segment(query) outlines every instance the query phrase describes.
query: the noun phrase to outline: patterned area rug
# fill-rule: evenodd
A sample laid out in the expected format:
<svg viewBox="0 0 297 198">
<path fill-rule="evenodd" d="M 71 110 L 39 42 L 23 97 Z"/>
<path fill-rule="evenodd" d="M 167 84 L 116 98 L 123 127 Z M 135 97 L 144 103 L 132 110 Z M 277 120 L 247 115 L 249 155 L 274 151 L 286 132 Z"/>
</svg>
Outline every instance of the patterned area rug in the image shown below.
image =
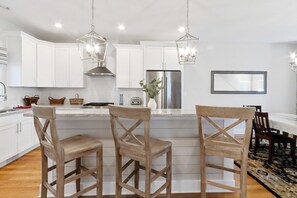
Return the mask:
<svg viewBox="0 0 297 198">
<path fill-rule="evenodd" d="M 273 163 L 269 164 L 268 161 L 268 143 L 262 143 L 260 148 L 257 151 L 256 155 L 253 154 L 253 147 L 249 153 L 248 168 L 248 172 L 249 174 L 277 197 L 297 198 L 297 166 L 293 166 L 290 155 L 290 148 L 284 148 L 281 144 L 280 148 L 275 144 L 275 154 L 273 157 Z"/>
</svg>

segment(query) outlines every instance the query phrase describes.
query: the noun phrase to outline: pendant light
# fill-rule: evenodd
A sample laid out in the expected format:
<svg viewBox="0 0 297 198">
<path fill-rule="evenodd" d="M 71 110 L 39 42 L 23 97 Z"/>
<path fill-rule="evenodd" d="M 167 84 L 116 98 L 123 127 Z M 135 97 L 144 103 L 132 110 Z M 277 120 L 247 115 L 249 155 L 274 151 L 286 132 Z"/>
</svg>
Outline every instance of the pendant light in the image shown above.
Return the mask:
<svg viewBox="0 0 297 198">
<path fill-rule="evenodd" d="M 92 18 L 91 31 L 88 33 L 77 39 L 78 46 L 80 54 L 81 60 L 92 60 L 92 62 L 103 62 L 105 59 L 106 53 L 106 49 L 108 44 L 106 38 L 101 36 L 94 31 L 95 28 L 94 23 L 94 0 L 92 0 Z"/>
<path fill-rule="evenodd" d="M 189 33 L 189 25 L 188 21 L 189 15 L 189 0 L 187 0 L 187 21 L 186 34 L 175 42 L 177 47 L 179 64 L 181 65 L 188 64 L 195 64 L 196 57 L 197 51 L 197 47 L 198 41 L 199 39 L 193 36 Z"/>
<path fill-rule="evenodd" d="M 292 71 L 297 72 L 297 55 L 295 52 L 290 54 L 289 64 Z"/>
</svg>

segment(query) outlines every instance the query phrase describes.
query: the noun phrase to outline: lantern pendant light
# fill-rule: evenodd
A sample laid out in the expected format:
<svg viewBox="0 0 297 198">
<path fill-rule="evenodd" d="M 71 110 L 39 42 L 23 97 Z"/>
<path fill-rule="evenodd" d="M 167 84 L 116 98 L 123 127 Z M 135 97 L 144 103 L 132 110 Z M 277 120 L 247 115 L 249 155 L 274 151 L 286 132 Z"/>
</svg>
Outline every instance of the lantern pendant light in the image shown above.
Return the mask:
<svg viewBox="0 0 297 198">
<path fill-rule="evenodd" d="M 88 33 L 77 39 L 77 42 L 80 54 L 81 60 L 90 60 L 93 62 L 103 62 L 105 59 L 106 53 L 106 49 L 108 44 L 106 38 L 101 36 L 94 31 L 95 28 L 94 23 L 94 0 L 92 0 L 92 18 L 91 31 Z"/>
<path fill-rule="evenodd" d="M 181 65 L 190 64 L 195 64 L 197 53 L 198 38 L 193 36 L 189 33 L 189 25 L 188 21 L 189 15 L 189 0 L 187 0 L 187 21 L 186 34 L 175 42 L 177 47 L 179 64 Z"/>
<path fill-rule="evenodd" d="M 297 55 L 295 52 L 290 54 L 289 64 L 292 71 L 297 72 Z"/>
</svg>

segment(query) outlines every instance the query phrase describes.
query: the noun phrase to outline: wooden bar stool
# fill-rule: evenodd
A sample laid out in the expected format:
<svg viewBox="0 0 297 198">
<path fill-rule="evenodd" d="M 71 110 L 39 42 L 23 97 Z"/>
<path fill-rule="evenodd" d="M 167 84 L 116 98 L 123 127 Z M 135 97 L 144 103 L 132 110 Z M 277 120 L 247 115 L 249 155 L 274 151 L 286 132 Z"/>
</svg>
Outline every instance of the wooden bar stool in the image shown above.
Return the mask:
<svg viewBox="0 0 297 198">
<path fill-rule="evenodd" d="M 42 165 L 41 198 L 46 198 L 48 189 L 57 198 L 61 198 L 65 197 L 64 192 L 64 186 L 70 182 L 76 181 L 76 193 L 68 197 L 74 198 L 78 197 L 87 192 L 97 187 L 97 198 L 102 198 L 102 143 L 95 138 L 83 135 L 78 135 L 61 140 L 60 140 L 57 132 L 55 118 L 56 120 L 56 112 L 55 107 L 45 107 L 33 105 L 32 106 L 35 128 L 40 142 L 42 159 Z M 96 167 L 89 169 L 81 165 L 81 158 L 91 154 L 96 153 Z M 87 176 L 87 175 L 92 176 L 96 179 L 96 183 L 81 190 L 80 184 L 81 178 Z M 76 168 L 70 172 L 66 174 L 64 164 L 75 160 Z M 48 173 L 56 168 L 57 179 L 54 181 L 49 183 L 48 178 Z M 48 159 L 55 161 L 56 165 L 48 167 Z"/>
<path fill-rule="evenodd" d="M 151 108 L 132 108 L 110 105 L 109 109 L 111 121 L 111 126 L 115 144 L 116 164 L 116 196 L 117 198 L 121 197 L 121 191 L 123 187 L 134 193 L 142 197 L 149 198 L 154 198 L 157 196 L 166 188 L 166 194 L 168 198 L 171 197 L 172 157 L 172 143 L 170 142 L 157 139 L 150 137 L 150 126 Z M 166 165 L 162 170 L 158 171 L 152 168 L 152 161 L 166 153 Z M 160 177 L 164 177 L 166 181 L 161 187 L 151 194 L 151 183 Z M 139 189 L 139 169 L 145 170 L 145 190 L 143 191 Z M 122 181 L 122 172 L 134 162 L 135 165 L 133 171 Z M 130 159 L 126 164 L 122 166 L 122 157 L 127 157 Z M 134 176 L 134 187 L 128 184 L 129 180 Z M 141 128 L 137 132 L 137 136 L 132 133 L 137 127 Z M 140 132 L 145 134 L 141 135 L 138 135 Z M 134 124 L 130 125 L 132 121 Z M 128 125 L 131 127 L 126 127 Z"/>
<path fill-rule="evenodd" d="M 200 143 L 200 159 L 201 181 L 201 197 L 206 198 L 206 184 L 232 191 L 240 192 L 240 197 L 242 198 L 246 197 L 247 175 L 247 166 L 248 154 L 252 125 L 252 121 L 254 117 L 255 108 L 225 107 L 219 107 L 201 106 L 197 105 L 196 110 L 198 121 L 198 127 Z M 235 187 L 218 182 L 212 181 L 206 179 L 206 167 L 235 173 L 240 175 L 240 187 Z M 216 156 L 220 157 L 233 159 L 240 163 L 240 170 L 235 169 L 221 165 L 206 162 L 206 155 Z M 243 139 L 237 138 L 227 132 L 243 122 L 245 123 L 245 127 L 241 129 L 245 132 Z M 235 122 L 223 128 L 214 122 L 213 118 L 218 118 L 231 119 Z M 209 127 L 209 124 L 214 127 L 213 132 L 205 132 L 203 126 L 204 124 Z"/>
</svg>

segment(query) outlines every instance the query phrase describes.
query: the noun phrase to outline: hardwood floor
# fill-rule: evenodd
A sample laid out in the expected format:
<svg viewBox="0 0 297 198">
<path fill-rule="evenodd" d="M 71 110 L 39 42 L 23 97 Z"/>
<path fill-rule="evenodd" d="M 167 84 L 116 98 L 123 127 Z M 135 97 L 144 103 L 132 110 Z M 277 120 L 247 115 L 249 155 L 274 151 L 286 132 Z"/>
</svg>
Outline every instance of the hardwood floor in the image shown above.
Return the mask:
<svg viewBox="0 0 297 198">
<path fill-rule="evenodd" d="M 40 176 L 40 150 L 36 148 L 35 150 L 12 163 L 0 169 L 0 198 L 34 198 L 38 197 L 39 192 Z M 248 183 L 247 190 L 248 188 L 247 197 L 250 198 L 260 197 L 263 198 L 271 198 L 275 197 L 272 194 L 250 177 L 248 177 Z M 208 198 L 232 198 L 239 197 L 239 195 L 235 193 L 212 193 L 207 195 Z M 174 194 L 171 198 L 198 198 L 200 197 L 199 193 L 193 193 L 189 194 Z M 104 198 L 114 198 L 114 196 L 104 196 Z M 134 198 L 136 196 L 125 196 L 130 198 Z M 162 198 L 165 196 L 159 196 Z"/>
</svg>

